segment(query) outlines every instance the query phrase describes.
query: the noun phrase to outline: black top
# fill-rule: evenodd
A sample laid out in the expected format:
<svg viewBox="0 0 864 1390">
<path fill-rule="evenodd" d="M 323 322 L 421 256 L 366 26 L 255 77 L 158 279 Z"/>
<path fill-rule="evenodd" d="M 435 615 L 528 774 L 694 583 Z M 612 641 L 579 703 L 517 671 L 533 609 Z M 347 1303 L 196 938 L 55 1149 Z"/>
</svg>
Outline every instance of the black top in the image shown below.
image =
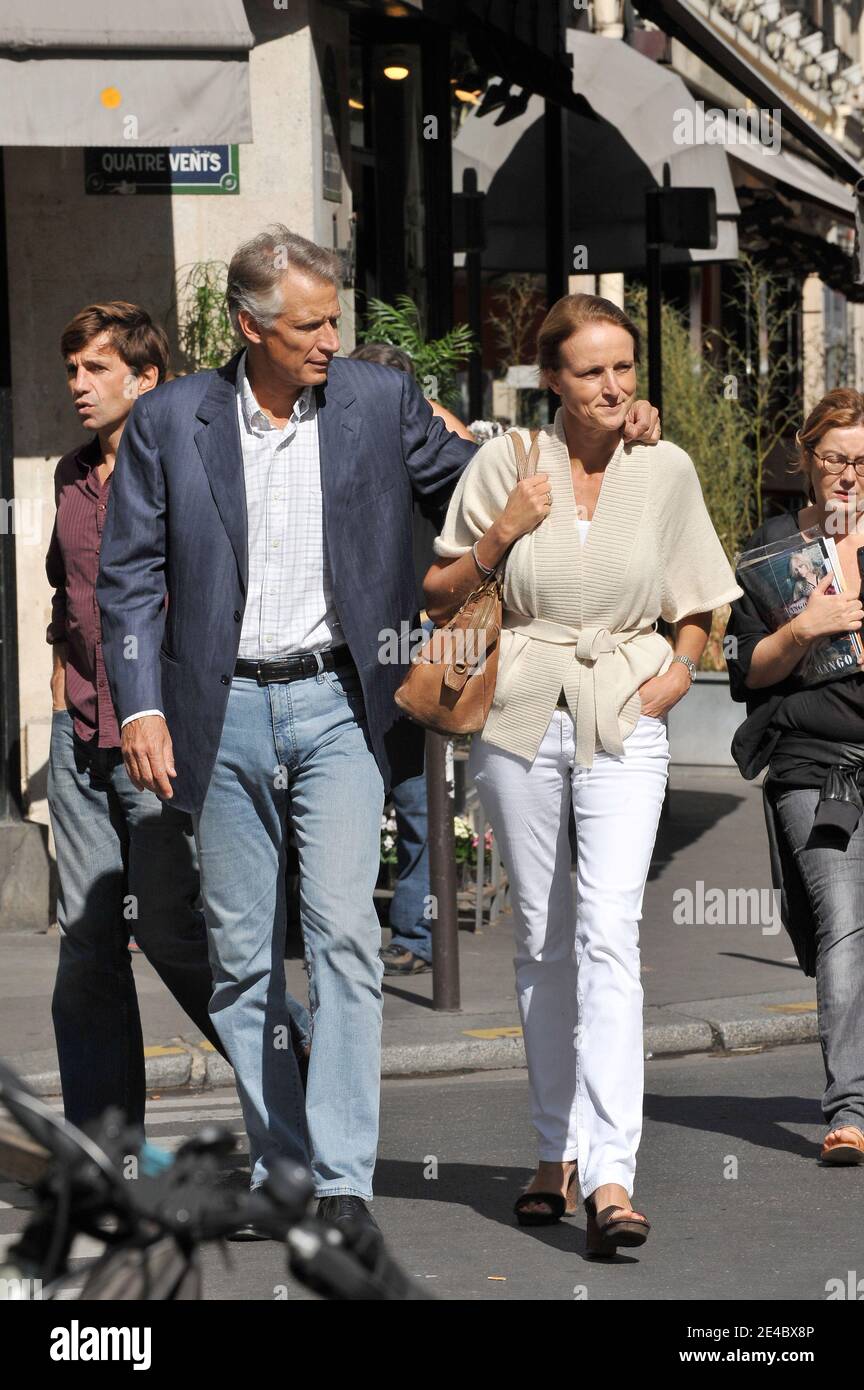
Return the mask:
<svg viewBox="0 0 864 1390">
<path fill-rule="evenodd" d="M 733 603 L 726 636 L 737 639 L 736 655 L 727 657 L 732 698 L 746 703 L 748 717 L 734 736 L 732 754 L 744 777 L 753 778 L 770 762 L 770 779 L 792 786 L 821 788 L 828 768 L 838 761 L 838 745 L 860 745 L 864 754 L 864 672 L 859 672 L 816 686 L 802 687 L 794 672 L 782 682 L 760 689 L 748 689 L 745 683 L 756 644 L 771 632 L 747 594 Z M 800 530 L 796 512 L 770 518 L 749 539 L 744 549 L 768 544 Z M 860 590 L 864 599 L 864 579 Z"/>
</svg>

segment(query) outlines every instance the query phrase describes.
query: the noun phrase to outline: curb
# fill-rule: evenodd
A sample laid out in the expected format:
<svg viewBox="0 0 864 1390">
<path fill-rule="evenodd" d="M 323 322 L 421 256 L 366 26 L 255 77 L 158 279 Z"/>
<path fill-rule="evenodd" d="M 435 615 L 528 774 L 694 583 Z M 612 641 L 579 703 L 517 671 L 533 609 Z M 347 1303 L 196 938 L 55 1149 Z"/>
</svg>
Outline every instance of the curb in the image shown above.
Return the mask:
<svg viewBox="0 0 864 1390">
<path fill-rule="evenodd" d="M 644 1028 L 644 1047 L 646 1059 L 818 1041 L 819 1035 L 815 1001 L 805 1000 L 796 994 L 756 996 L 654 1008 L 654 1017 Z M 382 1051 L 382 1078 L 441 1075 L 490 1070 L 522 1069 L 527 1065 L 520 1032 L 508 1027 L 483 1038 L 460 1035 L 437 1041 L 384 1044 Z M 208 1041 L 193 1045 L 178 1037 L 165 1044 L 145 1047 L 145 1072 L 147 1091 L 216 1088 L 233 1084 L 233 1070 Z M 21 1078 L 38 1095 L 60 1095 L 59 1070 L 44 1067 L 27 1073 L 25 1061 Z M 757 1014 L 752 1007 L 758 1002 L 765 1012 Z"/>
</svg>

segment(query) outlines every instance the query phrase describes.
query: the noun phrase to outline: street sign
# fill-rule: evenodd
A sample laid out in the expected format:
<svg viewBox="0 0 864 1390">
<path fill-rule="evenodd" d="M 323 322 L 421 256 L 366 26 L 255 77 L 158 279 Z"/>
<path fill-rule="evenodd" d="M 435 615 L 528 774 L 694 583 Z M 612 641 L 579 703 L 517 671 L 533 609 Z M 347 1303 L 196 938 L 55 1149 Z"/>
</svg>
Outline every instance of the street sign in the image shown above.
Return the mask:
<svg viewBox="0 0 864 1390">
<path fill-rule="evenodd" d="M 235 194 L 239 192 L 239 156 L 237 144 L 181 147 L 92 147 L 85 149 L 85 192 L 94 195 L 171 194 Z"/>
<path fill-rule="evenodd" d="M 716 193 L 713 187 L 661 187 L 647 190 L 647 242 L 670 245 L 678 248 L 701 249 L 716 249 L 717 241 Z"/>
</svg>

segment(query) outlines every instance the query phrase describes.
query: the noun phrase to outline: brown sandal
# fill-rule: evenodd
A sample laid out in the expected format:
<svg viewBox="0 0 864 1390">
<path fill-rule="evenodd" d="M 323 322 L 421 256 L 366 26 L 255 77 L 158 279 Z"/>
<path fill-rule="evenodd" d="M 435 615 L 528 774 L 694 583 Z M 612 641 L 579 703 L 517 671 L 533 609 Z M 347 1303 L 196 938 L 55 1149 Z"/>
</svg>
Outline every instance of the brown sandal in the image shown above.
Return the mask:
<svg viewBox="0 0 864 1390">
<path fill-rule="evenodd" d="M 569 1178 L 566 1197 L 559 1193 L 535 1190 L 522 1193 L 516 1200 L 513 1209 L 520 1226 L 541 1226 L 555 1224 L 565 1215 L 572 1215 L 575 1209 L 570 1200 L 570 1191 L 577 1174 L 577 1166 L 575 1162 Z M 525 1208 L 535 1203 L 541 1203 L 549 1209 L 545 1212 L 529 1211 Z"/>
<path fill-rule="evenodd" d="M 588 1217 L 586 1253 L 593 1256 L 614 1256 L 619 1245 L 626 1248 L 634 1248 L 644 1244 L 651 1228 L 650 1223 L 644 1215 L 634 1211 L 629 1211 L 618 1204 L 612 1204 L 598 1213 L 592 1196 L 585 1200 L 584 1205 Z M 621 1215 L 615 1216 L 616 1211 Z"/>
</svg>

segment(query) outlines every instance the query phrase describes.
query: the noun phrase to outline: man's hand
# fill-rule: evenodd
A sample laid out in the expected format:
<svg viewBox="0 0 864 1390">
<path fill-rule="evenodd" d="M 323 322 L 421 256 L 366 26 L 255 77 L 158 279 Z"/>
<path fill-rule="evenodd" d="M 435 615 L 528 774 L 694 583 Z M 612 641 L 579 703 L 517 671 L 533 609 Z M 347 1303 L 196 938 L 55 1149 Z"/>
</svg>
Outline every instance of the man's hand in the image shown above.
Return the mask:
<svg viewBox="0 0 864 1390">
<path fill-rule="evenodd" d="M 128 723 L 121 731 L 121 748 L 126 769 L 130 779 L 138 790 L 149 790 L 164 799 L 171 799 L 173 793 L 169 779 L 177 776 L 174 763 L 172 742 L 165 719 L 158 715 L 145 715 Z"/>
<path fill-rule="evenodd" d="M 660 440 L 661 430 L 659 414 L 656 408 L 647 400 L 636 400 L 626 418 L 624 425 L 624 439 L 626 443 L 639 442 L 643 444 L 655 444 Z"/>
<path fill-rule="evenodd" d="M 61 667 L 52 672 L 51 680 L 52 712 L 60 712 L 67 710 L 66 695 L 66 680 L 65 669 Z"/>
</svg>

